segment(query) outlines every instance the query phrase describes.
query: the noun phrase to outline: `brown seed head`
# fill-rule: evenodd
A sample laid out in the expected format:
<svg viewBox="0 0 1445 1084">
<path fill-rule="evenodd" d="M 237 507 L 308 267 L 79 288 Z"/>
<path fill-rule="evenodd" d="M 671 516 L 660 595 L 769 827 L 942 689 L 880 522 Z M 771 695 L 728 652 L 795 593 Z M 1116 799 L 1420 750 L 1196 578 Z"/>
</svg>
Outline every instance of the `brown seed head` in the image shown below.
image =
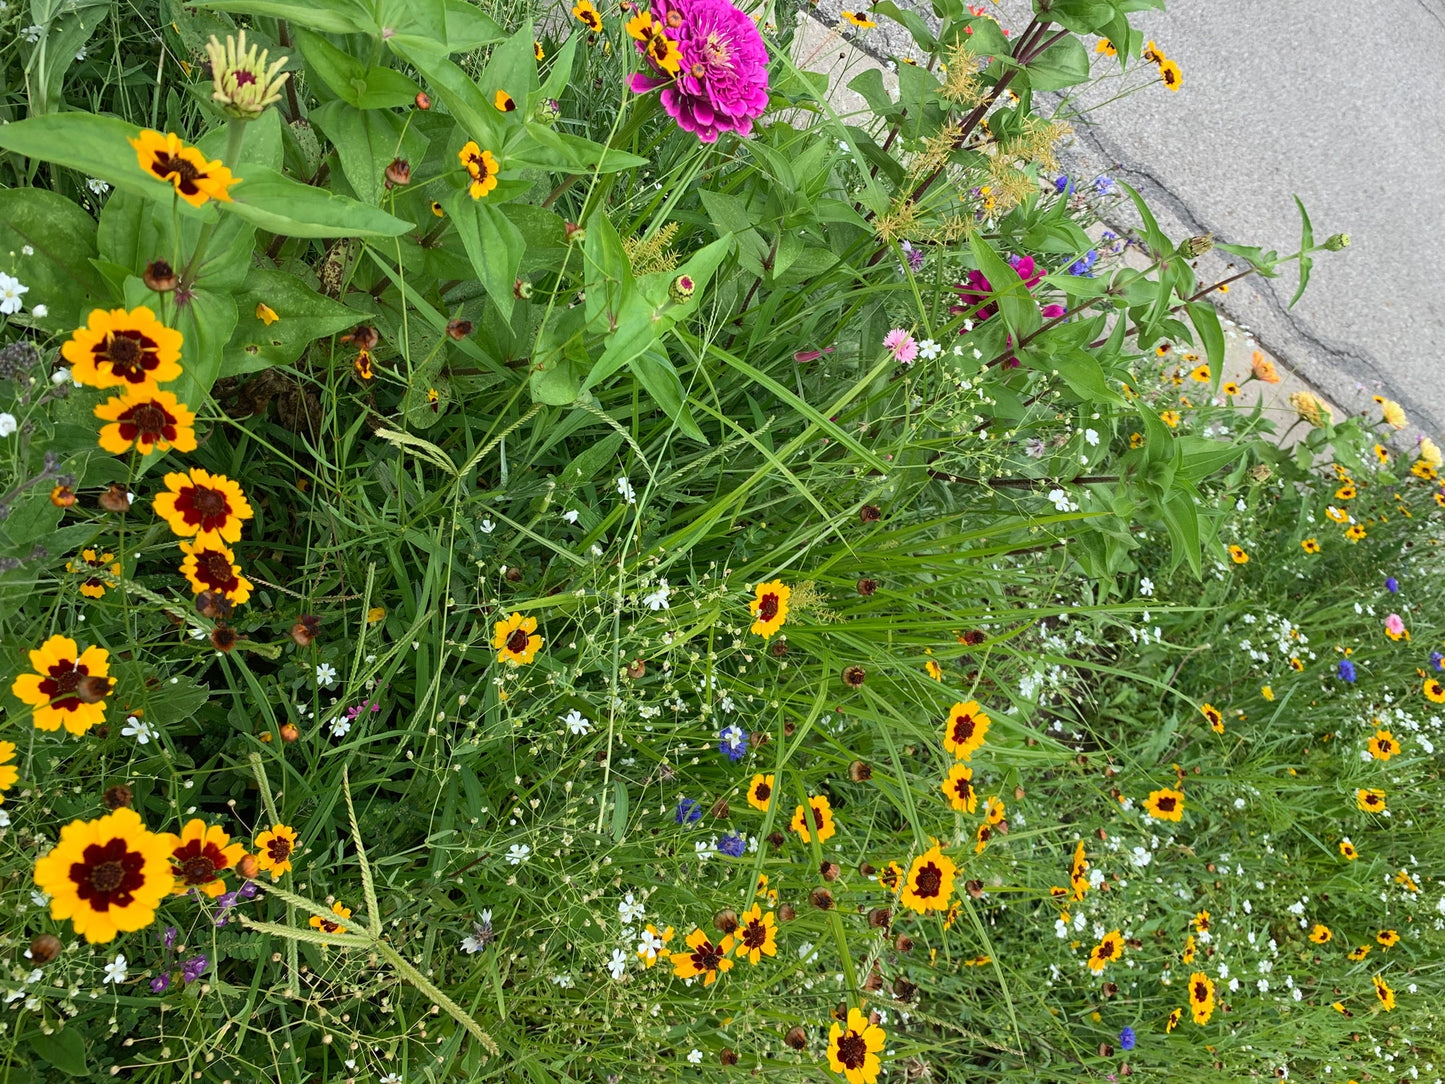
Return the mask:
<svg viewBox="0 0 1445 1084">
<path fill-rule="evenodd" d="M 41 934 L 32 941 L 29 952 L 31 961 L 39 966 L 43 966 L 56 958 L 62 950 L 63 946 L 60 940 L 52 934 Z"/>
<path fill-rule="evenodd" d="M 781 848 L 785 842 L 785 838 L 780 831 L 773 831 L 767 838 L 767 842 L 775 849 Z"/>
<path fill-rule="evenodd" d="M 980 630 L 968 630 L 963 635 L 963 643 L 969 646 L 976 646 L 983 643 L 987 638 L 986 633 Z"/>
<path fill-rule="evenodd" d="M 739 1059 L 737 1054 L 733 1049 L 724 1047 L 719 1056 L 720 1063 L 724 1066 L 732 1066 L 737 1064 Z"/>
<path fill-rule="evenodd" d="M 1114 1050 L 1111 1044 L 1104 1042 L 1100 1042 L 1098 1049 L 1099 1056 L 1103 1058 L 1108 1058 L 1112 1057 Z"/>
<path fill-rule="evenodd" d="M 727 819 L 730 815 L 730 806 L 726 798 L 719 798 L 714 804 L 710 811 L 713 818 L 718 819 Z"/>
<path fill-rule="evenodd" d="M 881 973 L 875 966 L 861 985 L 863 989 L 871 991 L 876 991 L 882 988 L 883 980 Z"/>
<path fill-rule="evenodd" d="M 872 877 L 877 871 L 870 863 L 864 861 L 859 864 L 858 869 L 861 876 L 868 877 Z"/>
<path fill-rule="evenodd" d="M 887 929 L 891 923 L 891 909 L 883 907 L 871 909 L 868 913 L 867 919 L 869 927 L 879 929 Z"/>
<path fill-rule="evenodd" d="M 521 569 L 514 566 L 507 568 L 504 574 L 504 578 L 511 583 L 517 583 L 521 581 L 523 577 L 523 573 Z"/>
<path fill-rule="evenodd" d="M 299 728 L 294 724 L 289 722 L 284 724 L 280 728 L 280 735 L 283 742 L 290 744 L 298 740 L 300 736 Z"/>
<path fill-rule="evenodd" d="M 983 895 L 984 889 L 983 881 L 976 879 L 966 881 L 965 886 L 966 893 L 973 899 L 979 899 Z"/>
<path fill-rule="evenodd" d="M 210 638 L 212 645 L 219 651 L 229 654 L 239 637 L 233 628 L 223 625 L 217 625 L 212 631 Z"/>
<path fill-rule="evenodd" d="M 833 897 L 830 891 L 825 888 L 817 887 L 812 890 L 810 894 L 810 902 L 817 908 L 823 910 L 830 910 L 834 905 Z"/>
<path fill-rule="evenodd" d="M 770 647 L 770 651 L 773 656 L 781 658 L 787 654 L 789 649 L 785 641 L 780 639 L 772 643 Z"/>
<path fill-rule="evenodd" d="M 872 778 L 872 770 L 870 765 L 865 762 L 856 760 L 849 765 L 848 773 L 851 780 L 855 782 L 865 782 Z"/>
<path fill-rule="evenodd" d="M 1102 985 L 1101 991 L 1106 998 L 1111 998 L 1117 995 L 1118 991 L 1118 987 L 1116 983 L 1111 982 L 1107 982 Z"/>
<path fill-rule="evenodd" d="M 110 693 L 114 683 L 111 678 L 93 675 L 88 675 L 80 679 L 76 689 L 76 695 L 83 703 L 90 704 L 100 703 Z"/>
<path fill-rule="evenodd" d="M 230 616 L 234 608 L 234 604 L 222 593 L 212 590 L 206 590 L 197 595 L 195 601 L 195 608 L 198 614 L 212 620 L 222 620 Z"/>
<path fill-rule="evenodd" d="M 876 591 L 878 587 L 877 581 L 869 578 L 864 578 L 857 581 L 856 588 L 859 595 L 866 597 L 873 595 Z"/>
<path fill-rule="evenodd" d="M 896 978 L 893 984 L 893 990 L 895 998 L 899 1000 L 906 1001 L 912 1000 L 917 992 L 917 985 L 901 976 Z"/>
<path fill-rule="evenodd" d="M 448 322 L 446 329 L 448 336 L 454 340 L 460 341 L 468 337 L 472 332 L 474 324 L 470 321 L 463 319 L 453 319 Z"/>
<path fill-rule="evenodd" d="M 399 157 L 394 159 L 386 168 L 385 175 L 388 187 L 395 185 L 404 186 L 410 184 L 411 170 L 408 160 Z"/>
<path fill-rule="evenodd" d="M 728 908 L 716 913 L 713 918 L 713 925 L 724 934 L 731 934 L 738 928 L 738 917 L 734 909 Z"/>
<path fill-rule="evenodd" d="M 132 500 L 131 496 L 126 487 L 119 484 L 112 484 L 105 493 L 100 496 L 99 503 L 104 510 L 123 514 L 129 510 Z"/>
<path fill-rule="evenodd" d="M 791 904 L 783 903 L 777 909 L 776 915 L 778 922 L 790 922 L 796 918 L 796 910 Z"/>
<path fill-rule="evenodd" d="M 242 856 L 236 865 L 236 870 L 239 876 L 246 880 L 253 880 L 259 872 L 259 866 L 255 857 L 248 854 Z"/>
<path fill-rule="evenodd" d="M 167 293 L 175 290 L 178 285 L 179 277 L 170 264 L 164 260 L 158 259 L 150 262 L 143 271 L 143 280 L 148 289 L 160 293 Z"/>
<path fill-rule="evenodd" d="M 861 507 L 859 511 L 860 519 L 862 523 L 878 522 L 881 518 L 881 511 L 877 506 L 869 504 Z"/>
<path fill-rule="evenodd" d="M 642 678 L 646 672 L 646 661 L 639 658 L 633 660 L 626 668 L 625 672 L 628 678 L 635 680 Z"/>
<path fill-rule="evenodd" d="M 894 943 L 895 950 L 901 953 L 906 953 L 911 952 L 914 946 L 914 941 L 904 933 L 900 932 L 896 937 Z"/>
<path fill-rule="evenodd" d="M 1118 1071 L 1121 1076 L 1132 1076 L 1133 1070 L 1131 1066 L 1127 1063 L 1120 1063 Z"/>
<path fill-rule="evenodd" d="M 112 811 L 131 806 L 133 799 L 133 793 L 130 787 L 124 784 L 117 784 L 105 789 L 102 798 L 103 804 Z"/>
<path fill-rule="evenodd" d="M 826 860 L 821 863 L 820 872 L 823 879 L 830 882 L 837 880 L 841 873 L 841 867 L 837 864 Z"/>
<path fill-rule="evenodd" d="M 866 673 L 863 667 L 857 665 L 853 665 L 844 669 L 842 673 L 842 679 L 844 683 L 850 687 L 855 688 L 861 687 L 864 683 L 866 678 Z"/>
<path fill-rule="evenodd" d="M 784 1038 L 785 1043 L 793 1049 L 801 1051 L 806 1047 L 807 1043 L 806 1033 L 803 1027 L 794 1025 L 786 1034 Z"/>
</svg>

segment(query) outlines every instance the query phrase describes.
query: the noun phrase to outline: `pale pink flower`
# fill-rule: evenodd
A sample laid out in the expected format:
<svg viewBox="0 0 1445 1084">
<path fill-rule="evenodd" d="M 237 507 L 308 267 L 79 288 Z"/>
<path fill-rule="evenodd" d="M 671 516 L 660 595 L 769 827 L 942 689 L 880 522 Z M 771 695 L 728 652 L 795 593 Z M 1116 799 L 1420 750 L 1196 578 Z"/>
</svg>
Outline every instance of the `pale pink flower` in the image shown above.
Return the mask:
<svg viewBox="0 0 1445 1084">
<path fill-rule="evenodd" d="M 1398 637 L 1404 634 L 1405 630 L 1405 625 L 1401 617 L 1398 614 L 1390 613 L 1385 620 L 1386 631 L 1393 636 Z"/>
<path fill-rule="evenodd" d="M 883 344 L 885 348 L 891 351 L 895 359 L 904 364 L 910 364 L 916 357 L 919 351 L 918 344 L 908 332 L 902 329 L 893 329 L 885 337 Z"/>
</svg>

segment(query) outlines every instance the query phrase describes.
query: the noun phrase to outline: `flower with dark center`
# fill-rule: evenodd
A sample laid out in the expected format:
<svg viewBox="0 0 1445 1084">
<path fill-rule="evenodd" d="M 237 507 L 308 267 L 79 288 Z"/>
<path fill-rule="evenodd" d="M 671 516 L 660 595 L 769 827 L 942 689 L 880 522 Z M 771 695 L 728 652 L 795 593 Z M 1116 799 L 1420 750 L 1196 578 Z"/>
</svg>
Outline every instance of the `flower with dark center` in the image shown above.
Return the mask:
<svg viewBox="0 0 1445 1084">
<path fill-rule="evenodd" d="M 80 735 L 104 721 L 106 705 L 103 698 L 109 691 L 108 650 L 92 646 L 81 652 L 74 640 L 62 636 L 54 636 L 29 654 L 34 672 L 19 675 L 12 684 L 12 694 L 33 708 L 32 721 L 39 730 L 56 731 L 63 725 L 69 734 Z M 89 676 L 107 681 L 107 686 L 98 698 L 88 700 L 79 695 L 80 683 Z M 88 695 L 100 690 L 92 686 Z"/>
<path fill-rule="evenodd" d="M 866 677 L 866 673 L 863 667 L 857 665 L 853 665 L 844 669 L 842 675 L 842 679 L 845 684 L 852 688 L 856 688 L 860 687 L 864 684 Z"/>
<path fill-rule="evenodd" d="M 849 1084 L 875 1084 L 882 1066 L 878 1055 L 886 1044 L 886 1033 L 856 1008 L 848 1008 L 845 1022 L 835 1021 L 831 1026 L 827 1050 L 829 1065 L 833 1072 L 843 1075 Z"/>
<path fill-rule="evenodd" d="M 71 363 L 71 375 L 78 383 L 98 388 L 151 386 L 176 379 L 183 372 L 179 363 L 182 343 L 181 333 L 164 325 L 148 307 L 140 306 L 134 309 L 91 310 L 85 327 L 76 329 L 61 348 L 62 356 Z"/>
<path fill-rule="evenodd" d="M 136 152 L 139 167 L 157 179 L 171 183 L 180 197 L 194 207 L 199 207 L 210 199 L 232 202 L 227 189 L 240 181 L 218 160 L 208 162 L 199 149 L 185 146 L 179 136 L 173 133 L 165 134 L 148 129 L 140 132 L 138 138 L 128 140 Z"/>
<path fill-rule="evenodd" d="M 155 497 L 153 503 L 156 513 L 165 520 L 175 534 L 184 537 L 214 533 L 225 543 L 232 544 L 240 539 L 242 522 L 254 514 L 239 485 L 223 475 L 213 475 L 199 467 L 193 467 L 186 473 L 167 473 L 163 479 L 167 489 Z"/>
<path fill-rule="evenodd" d="M 141 929 L 153 922 L 159 901 L 174 888 L 165 837 L 147 831 L 135 810 L 124 807 L 94 821 L 74 821 L 62 828 L 59 843 L 35 864 L 34 879 L 37 887 L 51 896 L 51 917 L 57 920 L 71 919 L 75 932 L 93 943 L 109 942 L 119 933 Z"/>
</svg>

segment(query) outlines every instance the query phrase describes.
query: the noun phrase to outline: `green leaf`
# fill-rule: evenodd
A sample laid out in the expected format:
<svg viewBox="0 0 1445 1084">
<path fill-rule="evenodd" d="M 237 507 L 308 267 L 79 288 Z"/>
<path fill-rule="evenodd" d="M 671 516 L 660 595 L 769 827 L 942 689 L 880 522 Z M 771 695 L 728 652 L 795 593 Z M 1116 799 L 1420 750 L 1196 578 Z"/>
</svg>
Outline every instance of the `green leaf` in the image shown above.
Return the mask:
<svg viewBox="0 0 1445 1084">
<path fill-rule="evenodd" d="M 1178 475 L 1192 482 L 1201 481 L 1244 454 L 1245 449 L 1231 441 L 1216 440 L 1196 436 L 1186 435 L 1178 438 L 1178 445 L 1183 458 L 1178 471 Z"/>
<path fill-rule="evenodd" d="M 614 783 L 614 792 L 611 828 L 614 842 L 621 844 L 625 836 L 629 809 L 629 797 L 627 789 L 624 783 L 619 780 Z"/>
<path fill-rule="evenodd" d="M 305 59 L 308 73 L 323 82 L 339 99 L 357 108 L 388 108 L 411 105 L 420 87 L 399 71 L 385 67 L 367 67 L 357 59 L 318 35 L 304 30 L 296 30 L 295 41 Z"/>
<path fill-rule="evenodd" d="M 686 405 L 682 382 L 670 360 L 662 351 L 646 350 L 632 360 L 630 367 L 639 384 L 678 426 L 683 433 L 697 441 L 707 444 L 707 439 L 697 425 Z"/>
<path fill-rule="evenodd" d="M 458 121 L 467 135 L 495 154 L 502 143 L 503 124 L 501 116 L 462 69 L 445 57 L 407 48 L 392 41 L 391 50 L 414 66 L 426 77 L 430 90 L 446 105 L 447 109 Z"/>
<path fill-rule="evenodd" d="M 940 36 L 940 40 L 945 44 L 963 43 L 974 53 L 984 56 L 1008 56 L 1011 52 L 1010 44 L 1003 34 L 1000 25 L 993 19 L 980 16 L 971 16 L 952 23 Z"/>
<path fill-rule="evenodd" d="M 288 20 L 293 28 L 306 27 L 323 32 L 338 33 L 351 33 L 362 32 L 375 36 L 380 29 L 373 20 L 371 5 L 364 0 L 308 0 L 303 5 L 290 0 L 197 0 L 195 6 L 215 11 L 236 12 L 257 16 L 267 16 Z"/>
<path fill-rule="evenodd" d="M 51 11 L 41 18 L 38 3 L 32 3 L 31 14 L 36 23 L 43 26 L 43 37 L 29 51 L 25 66 L 25 79 L 30 95 L 30 116 L 61 111 L 64 105 L 63 86 L 65 78 L 71 69 L 71 58 L 83 49 L 96 29 L 110 12 L 109 0 L 77 0 L 65 5 L 65 10 L 58 13 Z"/>
<path fill-rule="evenodd" d="M 1111 384 L 1099 362 L 1093 354 L 1085 350 L 1074 348 L 1052 356 L 1039 363 L 1041 368 L 1050 368 L 1058 370 L 1058 375 L 1083 402 L 1092 402 L 1124 403 L 1123 397 Z"/>
<path fill-rule="evenodd" d="M 1211 303 L 1200 301 L 1188 304 L 1188 313 L 1214 373 L 1216 382 L 1223 371 L 1225 356 L 1225 342 L 1217 311 Z"/>
<path fill-rule="evenodd" d="M 1297 289 L 1287 308 L 1292 308 L 1304 293 L 1308 283 L 1313 261 L 1308 253 L 1314 246 L 1314 241 L 1311 222 L 1303 203 L 1297 195 L 1294 198 L 1302 219 L 1302 231 L 1299 264 L 1299 281 Z"/>
<path fill-rule="evenodd" d="M 83 209 L 56 193 L 40 188 L 0 189 L 0 252 L 15 253 L 8 270 L 30 289 L 24 298 L 27 310 L 42 302 L 48 309 L 47 317 L 37 318 L 28 312 L 24 319 L 52 333 L 63 334 L 82 324 L 90 309 L 108 304 L 113 298 L 108 282 L 90 262 L 97 256 L 95 221 Z M 21 247 L 29 246 L 34 254 L 24 255 Z M 7 258 L 0 254 L 0 267 Z"/>
<path fill-rule="evenodd" d="M 415 126 L 407 126 L 401 116 L 391 111 L 358 109 L 342 101 L 333 100 L 313 110 L 309 118 L 322 130 L 336 150 L 343 174 L 360 201 L 373 206 L 379 204 L 385 189 L 385 169 L 394 157 L 400 157 L 419 164 L 424 157 L 428 140 Z"/>
<path fill-rule="evenodd" d="M 1194 498 L 1188 492 L 1176 491 L 1169 497 L 1164 506 L 1164 522 L 1170 536 L 1172 545 L 1170 569 L 1171 574 L 1182 562 L 1187 561 L 1195 576 L 1199 576 L 1201 563 L 1199 518 Z"/>
<path fill-rule="evenodd" d="M 349 237 L 396 237 L 415 228 L 413 224 L 355 200 L 294 181 L 273 170 L 250 165 L 245 179 L 230 190 L 234 201 L 226 205 L 227 210 L 269 232 L 304 238 Z"/>
<path fill-rule="evenodd" d="M 37 1031 L 30 1035 L 29 1042 L 36 1054 L 67 1075 L 75 1077 L 89 1076 L 91 1071 L 87 1059 L 82 1029 L 78 1026 L 72 1026 L 47 1034 Z"/>
<path fill-rule="evenodd" d="M 446 51 L 453 53 L 464 53 L 506 38 L 505 31 L 492 19 L 466 0 L 445 0 L 445 11 L 447 40 Z"/>
<path fill-rule="evenodd" d="M 1151 254 L 1156 259 L 1165 259 L 1174 251 L 1175 247 L 1160 229 L 1146 202 L 1138 191 L 1123 181 L 1116 181 L 1127 192 L 1139 213 L 1145 229 L 1145 238 Z"/>
<path fill-rule="evenodd" d="M 533 32 L 530 23 L 526 22 L 507 41 L 493 49 L 485 69 L 477 82 L 485 101 L 492 103 L 498 90 L 504 91 L 514 99 L 517 105 L 516 116 L 526 117 L 540 85 L 534 48 Z"/>
<path fill-rule="evenodd" d="M 923 52 L 932 53 L 937 45 L 937 41 L 921 17 L 914 11 L 900 8 L 890 0 L 875 0 L 867 10 L 868 14 L 877 14 L 882 15 L 904 26 L 909 32 L 914 41 Z"/>
<path fill-rule="evenodd" d="M 362 321 L 363 315 L 315 291 L 299 278 L 276 270 L 252 268 L 246 277 L 243 289 L 235 295 L 239 320 L 226 349 L 220 375 L 231 376 L 295 361 L 312 341 L 340 332 Z M 279 318 L 268 326 L 255 314 L 259 303 L 267 305 Z"/>
<path fill-rule="evenodd" d="M 1110 21 L 1115 15 L 1113 6 L 1106 0 L 1051 0 L 1046 11 L 1040 12 L 1042 5 L 1035 0 L 1035 10 L 1061 26 L 1077 33 L 1093 33 Z"/>
<path fill-rule="evenodd" d="M 880 68 L 867 68 L 847 84 L 848 88 L 863 97 L 877 117 L 891 117 L 899 112 L 899 106 L 892 100 L 884 85 Z"/>
<path fill-rule="evenodd" d="M 208 201 L 197 208 L 178 198 L 174 186 L 142 170 L 129 140 L 138 136 L 140 129 L 119 119 L 80 112 L 70 112 L 36 117 L 0 126 L 0 147 L 18 154 L 59 164 L 108 181 L 118 190 L 129 191 L 149 199 L 175 205 L 180 214 L 206 221 L 214 221 L 217 215 L 215 201 Z"/>
<path fill-rule="evenodd" d="M 1026 66 L 1029 86 L 1034 90 L 1053 91 L 1085 82 L 1089 79 L 1090 69 L 1088 53 L 1078 38 L 1070 36 L 1058 40 Z"/>
<path fill-rule="evenodd" d="M 459 190 L 446 201 L 446 209 L 453 222 L 479 281 L 506 320 L 510 321 L 515 301 L 513 290 L 526 245 L 521 233 L 499 208 L 471 198 L 465 190 Z"/>
<path fill-rule="evenodd" d="M 1214 248 L 1238 256 L 1248 261 L 1255 270 L 1266 277 L 1279 277 L 1275 267 L 1279 260 L 1277 252 L 1273 250 L 1266 251 L 1259 247 L 1247 246 L 1216 242 Z"/>
<path fill-rule="evenodd" d="M 379 13 L 378 20 L 385 29 L 383 37 L 389 42 L 399 41 L 435 51 L 447 49 L 447 8 L 444 0 L 377 0 Z"/>
</svg>

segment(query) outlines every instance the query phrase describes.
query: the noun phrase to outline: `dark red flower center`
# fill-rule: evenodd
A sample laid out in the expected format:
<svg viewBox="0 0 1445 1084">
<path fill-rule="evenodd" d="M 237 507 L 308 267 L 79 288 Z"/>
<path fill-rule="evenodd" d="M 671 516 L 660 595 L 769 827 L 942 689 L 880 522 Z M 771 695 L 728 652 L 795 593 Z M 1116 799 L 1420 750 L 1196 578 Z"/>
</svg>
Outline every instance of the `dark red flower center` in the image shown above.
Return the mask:
<svg viewBox="0 0 1445 1084">
<path fill-rule="evenodd" d="M 164 180 L 174 180 L 179 191 L 188 195 L 197 193 L 199 189 L 195 182 L 205 178 L 205 174 L 186 158 L 180 155 L 173 156 L 165 151 L 159 150 L 155 152 L 152 172 L 158 177 Z"/>
<path fill-rule="evenodd" d="M 337 932 L 341 928 L 340 924 L 327 919 L 320 919 L 320 925 L 324 932 L 333 933 Z"/>
<path fill-rule="evenodd" d="M 755 788 L 754 795 L 758 801 L 765 802 L 769 799 L 772 789 L 770 785 L 765 782 L 760 781 Z"/>
<path fill-rule="evenodd" d="M 132 384 L 138 384 L 146 381 L 150 371 L 156 368 L 159 362 L 155 352 L 158 344 L 137 330 L 124 329 L 111 332 L 94 350 L 97 362 L 109 363 L 113 374 Z"/>
<path fill-rule="evenodd" d="M 779 597 L 774 593 L 768 593 L 763 596 L 759 603 L 757 615 L 762 622 L 770 622 L 775 619 L 779 611 Z"/>
<path fill-rule="evenodd" d="M 182 487 L 176 498 L 175 507 L 187 524 L 196 526 L 202 531 L 213 531 L 221 529 L 226 523 L 230 513 L 229 501 L 224 492 L 208 486 L 188 485 Z"/>
<path fill-rule="evenodd" d="M 79 898 L 86 901 L 93 911 L 105 912 L 113 905 L 121 908 L 129 906 L 133 901 L 133 893 L 144 884 L 143 868 L 146 861 L 141 853 L 131 851 L 123 838 L 114 838 L 103 844 L 89 844 L 82 853 L 82 860 L 71 864 L 69 877 L 76 886 Z"/>
<path fill-rule="evenodd" d="M 176 419 L 157 403 L 152 401 L 139 404 L 123 412 L 118 419 L 121 429 L 121 435 L 124 440 L 133 441 L 140 437 L 147 443 L 153 443 L 159 440 L 172 441 L 177 437 Z"/>
<path fill-rule="evenodd" d="M 700 972 L 708 972 L 717 970 L 721 962 L 723 954 L 718 947 L 707 941 L 703 941 L 690 956 L 695 969 Z"/>
<path fill-rule="evenodd" d="M 255 76 L 252 72 L 245 70 L 234 70 L 232 74 L 238 86 L 254 85 L 257 81 Z"/>
<path fill-rule="evenodd" d="M 274 862 L 279 863 L 287 861 L 292 853 L 292 842 L 284 836 L 278 836 L 267 842 L 266 849 L 267 853 Z"/>
<path fill-rule="evenodd" d="M 972 799 L 973 795 L 973 788 L 970 780 L 966 779 L 958 779 L 955 784 L 955 788 L 958 798 L 966 803 Z"/>
<path fill-rule="evenodd" d="M 82 703 L 76 693 L 82 679 L 88 675 L 88 667 L 77 665 L 73 660 L 62 660 L 50 667 L 49 676 L 39 683 L 38 689 L 50 699 L 50 707 L 68 711 L 78 710 Z"/>
<path fill-rule="evenodd" d="M 838 1060 L 849 1070 L 858 1070 L 864 1065 L 867 1055 L 867 1047 L 864 1039 L 857 1031 L 847 1030 L 837 1041 L 837 1048 L 836 1052 Z"/>
<path fill-rule="evenodd" d="M 233 591 L 239 585 L 231 562 L 222 551 L 206 549 L 196 553 L 196 578 L 213 590 L 224 593 Z"/>
<path fill-rule="evenodd" d="M 529 643 L 529 634 L 519 626 L 509 636 L 506 642 L 506 649 L 515 654 L 525 654 Z"/>
<path fill-rule="evenodd" d="M 1192 991 L 1193 1000 L 1202 1004 L 1209 998 L 1209 991 L 1207 987 L 1203 982 L 1193 984 Z"/>
<path fill-rule="evenodd" d="M 927 898 L 937 897 L 940 893 L 942 882 L 942 872 L 935 864 L 930 862 L 923 867 L 917 874 L 915 880 L 914 894 L 920 897 Z"/>
<path fill-rule="evenodd" d="M 1174 811 L 1176 804 L 1176 799 L 1171 796 L 1160 797 L 1157 803 L 1158 809 L 1162 812 L 1170 812 Z"/>
<path fill-rule="evenodd" d="M 1106 939 L 1095 949 L 1095 955 L 1096 959 L 1110 959 L 1113 957 L 1115 950 L 1114 944 L 1111 939 Z"/>
<path fill-rule="evenodd" d="M 742 942 L 748 949 L 760 949 L 767 941 L 767 929 L 758 920 L 754 919 L 749 921 L 742 934 Z"/>
<path fill-rule="evenodd" d="M 954 718 L 953 739 L 956 744 L 965 744 L 973 737 L 975 726 L 974 718 L 966 713 Z"/>
<path fill-rule="evenodd" d="M 185 885 L 201 885 L 216 880 L 217 871 L 228 867 L 229 863 L 220 848 L 213 843 L 192 839 L 173 852 L 175 874 Z"/>
<path fill-rule="evenodd" d="M 811 809 L 814 826 L 821 831 L 824 826 L 824 818 L 822 810 L 816 806 L 812 806 Z"/>
</svg>

